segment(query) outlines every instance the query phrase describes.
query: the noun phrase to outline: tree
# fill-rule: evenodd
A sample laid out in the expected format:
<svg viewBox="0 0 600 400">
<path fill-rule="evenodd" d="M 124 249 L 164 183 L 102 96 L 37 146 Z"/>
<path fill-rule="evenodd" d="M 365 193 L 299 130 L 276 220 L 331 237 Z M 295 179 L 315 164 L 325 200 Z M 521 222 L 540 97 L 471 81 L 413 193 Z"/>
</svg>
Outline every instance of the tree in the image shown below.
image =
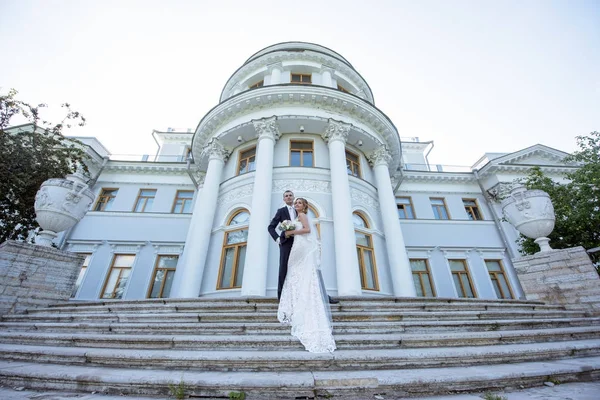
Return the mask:
<svg viewBox="0 0 600 400">
<path fill-rule="evenodd" d="M 17 91 L 13 89 L 6 94 L 0 94 L 0 243 L 6 240 L 27 240 L 38 227 L 35 217 L 34 205 L 36 193 L 44 181 L 51 178 L 62 178 L 75 171 L 79 165 L 88 171 L 83 162 L 85 154 L 82 144 L 75 140 L 65 138 L 62 133 L 63 129 L 70 128 L 74 123 L 82 127 L 85 123 L 85 118 L 79 113 L 72 110 L 69 104 L 62 104 L 65 114 L 63 120 L 56 125 L 40 118 L 40 109 L 45 108 L 45 104 L 34 106 L 16 99 Z M 11 127 L 12 120 L 20 120 L 26 124 Z"/>
<path fill-rule="evenodd" d="M 581 246 L 587 249 L 595 248 L 600 246 L 600 133 L 595 131 L 588 135 L 576 137 L 579 150 L 564 159 L 565 162 L 578 162 L 582 165 L 573 172 L 565 175 L 569 181 L 565 184 L 560 184 L 545 176 L 539 167 L 532 168 L 529 174 L 522 182 L 528 189 L 539 189 L 548 193 L 552 201 L 556 217 L 555 228 L 549 236 L 551 246 L 557 249 Z M 519 243 L 524 254 L 532 254 L 540 250 L 532 239 L 521 236 Z"/>
</svg>

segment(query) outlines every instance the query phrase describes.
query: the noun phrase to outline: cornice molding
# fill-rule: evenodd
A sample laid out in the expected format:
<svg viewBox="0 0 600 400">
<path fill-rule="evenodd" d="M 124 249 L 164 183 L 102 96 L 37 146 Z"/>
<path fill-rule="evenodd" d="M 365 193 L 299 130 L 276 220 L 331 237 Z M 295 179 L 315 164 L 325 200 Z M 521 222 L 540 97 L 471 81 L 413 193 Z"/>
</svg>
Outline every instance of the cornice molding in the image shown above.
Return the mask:
<svg viewBox="0 0 600 400">
<path fill-rule="evenodd" d="M 109 162 L 104 168 L 103 172 L 139 173 L 142 174 L 152 174 L 156 173 L 178 175 L 187 175 L 187 165 L 184 163 L 171 164 L 173 163 L 160 163 L 138 162 Z"/>
<path fill-rule="evenodd" d="M 267 69 L 273 64 L 281 64 L 287 61 L 306 61 L 321 64 L 321 68 L 327 67 L 343 74 L 349 78 L 358 90 L 358 96 L 373 104 L 374 104 L 374 99 L 371 91 L 363 77 L 347 64 L 338 60 L 331 56 L 307 49 L 301 52 L 294 52 L 282 50 L 274 53 L 268 53 L 260 56 L 239 68 L 229 79 L 224 87 L 220 101 L 223 102 L 230 98 L 232 90 L 246 77 L 253 72 L 263 68 Z"/>
<path fill-rule="evenodd" d="M 470 173 L 429 172 L 423 171 L 408 171 L 404 170 L 403 172 L 405 181 L 416 182 L 463 182 L 468 183 L 477 181 L 474 174 Z"/>
</svg>

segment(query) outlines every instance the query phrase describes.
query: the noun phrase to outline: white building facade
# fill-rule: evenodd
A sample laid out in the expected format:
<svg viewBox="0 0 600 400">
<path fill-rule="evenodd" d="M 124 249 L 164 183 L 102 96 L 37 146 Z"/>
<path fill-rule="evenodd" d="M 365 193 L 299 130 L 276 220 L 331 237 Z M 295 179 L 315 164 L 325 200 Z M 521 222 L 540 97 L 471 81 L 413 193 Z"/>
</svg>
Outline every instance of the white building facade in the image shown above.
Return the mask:
<svg viewBox="0 0 600 400">
<path fill-rule="evenodd" d="M 500 203 L 493 200 L 501 196 L 506 184 L 526 175 L 531 165 L 537 165 L 552 177 L 573 168 L 560 162 L 567 154 L 539 144 L 510 154 L 488 153 L 470 168 L 458 171 L 428 164 L 427 155 L 433 144 L 416 138 L 402 139 L 391 120 L 376 106 L 368 84 L 345 58 L 328 48 L 309 43 L 291 42 L 270 46 L 253 55 L 227 80 L 219 103 L 202 118 L 195 132 L 152 132 L 161 149 L 153 159 L 127 160 L 114 158 L 94 139 L 78 138 L 90 147 L 92 177 L 91 188 L 98 197 L 89 212 L 76 226 L 59 237 L 57 244 L 62 248 L 87 255 L 73 296 L 74 300 L 256 296 L 276 297 L 279 251 L 266 229 L 282 200 L 283 191 L 290 190 L 309 201 L 322 244 L 322 271 L 328 292 L 335 296 L 417 296 L 497 298 L 523 298 L 523 293 L 510 259 L 518 256 L 517 232 L 501 218 Z"/>
</svg>

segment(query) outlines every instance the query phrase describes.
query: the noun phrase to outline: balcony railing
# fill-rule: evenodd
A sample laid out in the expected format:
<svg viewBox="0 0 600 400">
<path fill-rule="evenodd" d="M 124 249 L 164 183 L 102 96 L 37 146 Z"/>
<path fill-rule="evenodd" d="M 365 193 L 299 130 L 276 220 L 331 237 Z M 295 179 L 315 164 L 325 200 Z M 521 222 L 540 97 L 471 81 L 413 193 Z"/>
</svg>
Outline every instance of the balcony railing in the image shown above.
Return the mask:
<svg viewBox="0 0 600 400">
<path fill-rule="evenodd" d="M 468 173 L 472 172 L 471 168 L 467 166 L 444 165 L 438 164 L 422 164 L 408 163 L 403 166 L 404 170 L 409 171 L 414 171 L 437 172 L 445 172 L 464 173 Z"/>
<path fill-rule="evenodd" d="M 187 162 L 186 156 L 182 155 L 147 155 L 117 154 L 113 154 L 108 158 L 113 161 L 123 161 L 146 162 L 184 163 Z"/>
</svg>

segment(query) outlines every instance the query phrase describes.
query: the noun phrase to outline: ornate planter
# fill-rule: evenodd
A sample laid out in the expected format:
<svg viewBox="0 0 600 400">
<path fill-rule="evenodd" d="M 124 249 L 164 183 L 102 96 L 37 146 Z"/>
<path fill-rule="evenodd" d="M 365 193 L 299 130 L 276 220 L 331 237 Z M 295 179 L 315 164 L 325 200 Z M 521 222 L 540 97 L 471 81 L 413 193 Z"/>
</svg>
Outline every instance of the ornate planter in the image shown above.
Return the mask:
<svg viewBox="0 0 600 400">
<path fill-rule="evenodd" d="M 549 239 L 546 236 L 550 234 L 554 228 L 555 218 L 553 206 L 549 196 L 546 192 L 539 190 L 527 190 L 524 186 L 519 186 L 512 189 L 508 197 L 502 201 L 501 205 L 505 218 L 522 234 L 533 239 L 540 247 L 541 252 L 552 250 L 548 243 Z"/>
<path fill-rule="evenodd" d="M 45 246 L 50 246 L 57 233 L 68 229 L 74 225 L 83 218 L 94 198 L 94 195 L 85 182 L 82 175 L 76 174 L 68 175 L 66 179 L 50 179 L 44 182 L 37 193 L 35 203 L 36 219 L 42 229 L 36 238 L 36 243 Z"/>
</svg>

